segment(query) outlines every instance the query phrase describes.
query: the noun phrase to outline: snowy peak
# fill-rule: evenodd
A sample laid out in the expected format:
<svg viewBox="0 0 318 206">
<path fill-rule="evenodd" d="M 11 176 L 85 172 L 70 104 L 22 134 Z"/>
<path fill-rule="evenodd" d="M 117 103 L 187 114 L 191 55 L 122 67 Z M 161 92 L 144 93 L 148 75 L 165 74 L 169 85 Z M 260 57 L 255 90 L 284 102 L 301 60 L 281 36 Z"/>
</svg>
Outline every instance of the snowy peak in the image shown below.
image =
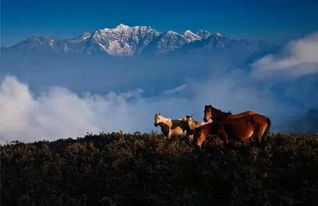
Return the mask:
<svg viewBox="0 0 318 206">
<path fill-rule="evenodd" d="M 170 37 L 177 36 L 182 36 L 182 35 L 174 31 L 170 30 L 164 33 L 165 36 L 172 36 Z"/>
<path fill-rule="evenodd" d="M 221 34 L 217 32 L 218 33 L 215 33 L 216 36 L 221 37 L 223 36 Z"/>
<path fill-rule="evenodd" d="M 88 39 L 91 35 L 92 34 L 88 32 L 84 32 L 80 38 L 83 40 Z"/>
<path fill-rule="evenodd" d="M 186 41 L 187 42 L 191 42 L 199 40 L 203 39 L 199 36 L 200 35 L 195 34 L 191 31 L 190 30 L 186 30 L 183 35 Z"/>
<path fill-rule="evenodd" d="M 115 30 L 123 31 L 124 29 L 124 31 L 127 30 L 131 29 L 132 28 L 126 25 L 121 23 L 122 24 L 120 24 L 112 30 L 116 31 Z"/>
<path fill-rule="evenodd" d="M 146 26 L 139 26 L 131 27 L 120 23 L 117 27 L 111 29 L 107 28 L 95 31 L 92 37 L 92 41 L 101 48 L 100 49 L 111 55 L 124 56 L 130 56 L 136 53 L 140 53 L 140 50 L 156 37 L 159 35 L 159 32 L 150 27 Z"/>
</svg>

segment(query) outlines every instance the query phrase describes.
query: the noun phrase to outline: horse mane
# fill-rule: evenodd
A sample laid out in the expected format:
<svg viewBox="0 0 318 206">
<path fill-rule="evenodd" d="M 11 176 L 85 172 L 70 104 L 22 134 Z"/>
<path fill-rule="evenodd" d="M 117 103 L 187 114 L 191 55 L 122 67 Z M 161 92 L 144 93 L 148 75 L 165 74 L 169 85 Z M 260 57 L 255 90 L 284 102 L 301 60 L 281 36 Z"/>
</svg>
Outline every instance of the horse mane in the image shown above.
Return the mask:
<svg viewBox="0 0 318 206">
<path fill-rule="evenodd" d="M 212 109 L 213 110 L 219 113 L 226 115 L 232 115 L 232 113 L 230 111 L 226 112 L 225 112 L 210 105 L 209 105 Z"/>
</svg>

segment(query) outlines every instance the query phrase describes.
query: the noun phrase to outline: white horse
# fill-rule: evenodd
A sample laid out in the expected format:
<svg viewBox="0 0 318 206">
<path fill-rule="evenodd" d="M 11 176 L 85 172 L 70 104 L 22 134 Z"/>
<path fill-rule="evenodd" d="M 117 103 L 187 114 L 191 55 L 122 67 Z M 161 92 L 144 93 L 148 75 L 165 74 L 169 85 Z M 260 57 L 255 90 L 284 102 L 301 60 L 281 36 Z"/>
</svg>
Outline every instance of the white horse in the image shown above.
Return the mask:
<svg viewBox="0 0 318 206">
<path fill-rule="evenodd" d="M 162 132 L 166 138 L 170 138 L 172 136 L 178 135 L 182 135 L 188 128 L 185 118 L 178 119 L 174 120 L 170 118 L 166 118 L 164 117 L 159 113 L 154 115 L 154 126 L 160 126 Z"/>
</svg>

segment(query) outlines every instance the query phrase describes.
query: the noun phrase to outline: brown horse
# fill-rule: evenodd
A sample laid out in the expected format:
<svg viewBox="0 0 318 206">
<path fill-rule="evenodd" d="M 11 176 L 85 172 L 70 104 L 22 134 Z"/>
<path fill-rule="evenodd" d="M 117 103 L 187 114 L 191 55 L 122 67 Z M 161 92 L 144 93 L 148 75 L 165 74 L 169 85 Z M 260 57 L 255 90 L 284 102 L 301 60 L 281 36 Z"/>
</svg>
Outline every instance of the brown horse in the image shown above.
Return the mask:
<svg viewBox="0 0 318 206">
<path fill-rule="evenodd" d="M 194 139 L 197 145 L 201 147 L 202 144 L 205 140 L 208 134 L 212 134 L 217 135 L 223 139 L 226 144 L 228 143 L 228 138 L 239 139 L 237 140 L 245 141 L 250 139 L 253 137 L 257 138 L 258 142 L 260 143 L 265 140 L 270 128 L 271 123 L 269 118 L 265 116 L 258 114 L 253 114 L 234 118 L 224 118 L 218 121 L 213 122 L 200 127 L 195 129 L 194 135 Z"/>
<path fill-rule="evenodd" d="M 202 119 L 206 122 L 210 119 L 212 119 L 214 121 L 218 121 L 224 118 L 224 117 L 231 118 L 238 118 L 250 115 L 257 114 L 256 112 L 252 111 L 247 111 L 237 114 L 233 114 L 230 112 L 224 112 L 218 109 L 213 107 L 210 105 L 205 105 L 204 115 L 204 119 Z"/>
</svg>

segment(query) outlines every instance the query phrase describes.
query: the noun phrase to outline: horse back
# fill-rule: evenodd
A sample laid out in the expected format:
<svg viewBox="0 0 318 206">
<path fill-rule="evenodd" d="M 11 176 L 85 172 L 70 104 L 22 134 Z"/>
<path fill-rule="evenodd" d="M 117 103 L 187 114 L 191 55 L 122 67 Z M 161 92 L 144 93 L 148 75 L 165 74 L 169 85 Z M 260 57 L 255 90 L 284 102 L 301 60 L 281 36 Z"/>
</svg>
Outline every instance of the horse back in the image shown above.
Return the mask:
<svg viewBox="0 0 318 206">
<path fill-rule="evenodd" d="M 266 116 L 256 113 L 255 113 L 251 115 L 245 115 L 239 116 L 235 118 L 230 117 L 224 118 L 220 121 L 220 124 L 227 124 L 243 126 L 243 127 L 246 125 L 250 125 L 261 124 L 268 123 L 268 119 Z"/>
<path fill-rule="evenodd" d="M 195 134 L 199 134 L 203 133 L 207 134 L 213 132 L 215 130 L 216 124 L 217 123 L 212 122 L 207 124 L 206 124 L 198 127 L 194 129 L 195 133 Z"/>
<path fill-rule="evenodd" d="M 182 120 L 172 120 L 171 130 L 172 129 L 174 129 L 179 127 L 184 130 L 187 129 L 188 126 L 186 122 Z"/>
<path fill-rule="evenodd" d="M 242 118 L 243 117 L 252 115 L 257 114 L 255 111 L 247 111 L 237 114 L 228 115 L 227 118 Z"/>
</svg>

